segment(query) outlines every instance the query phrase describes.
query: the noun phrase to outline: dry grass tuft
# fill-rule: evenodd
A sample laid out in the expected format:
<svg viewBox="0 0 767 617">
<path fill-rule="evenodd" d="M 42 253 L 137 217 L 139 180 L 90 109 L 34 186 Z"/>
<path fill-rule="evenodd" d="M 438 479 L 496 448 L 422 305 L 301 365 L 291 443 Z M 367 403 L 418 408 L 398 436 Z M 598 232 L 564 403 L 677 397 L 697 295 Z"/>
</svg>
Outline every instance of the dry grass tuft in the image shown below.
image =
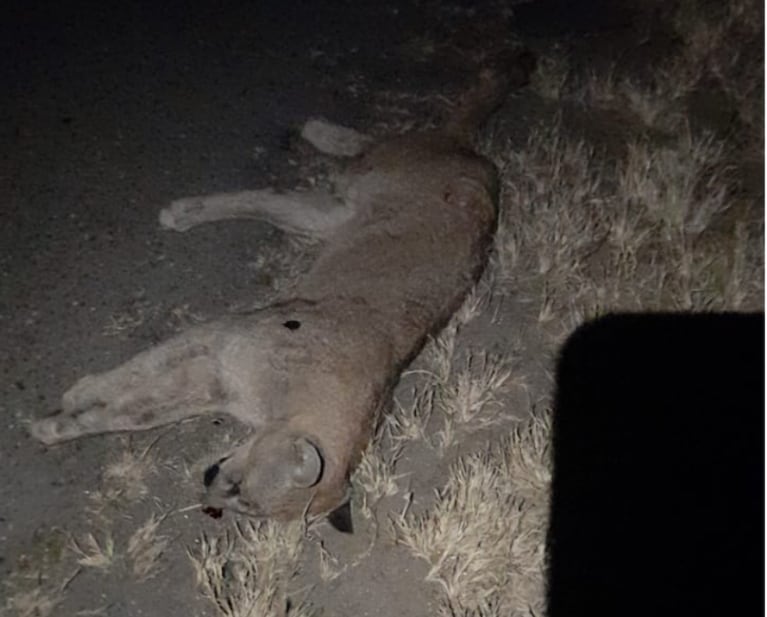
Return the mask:
<svg viewBox="0 0 767 617">
<path fill-rule="evenodd" d="M 651 223 L 659 223 L 667 238 L 697 236 L 710 227 L 716 216 L 722 214 L 730 205 L 727 199 L 730 186 L 724 161 L 725 145 L 708 135 L 696 138 L 685 132 L 672 147 L 653 146 L 646 142 L 629 144 L 627 158 L 619 176 L 619 196 L 630 208 L 641 207 Z"/>
<path fill-rule="evenodd" d="M 700 310 L 723 310 L 760 306 L 762 292 L 763 260 L 759 255 L 763 239 L 763 225 L 747 225 L 743 219 L 723 225 L 727 213 L 736 198 L 730 170 L 726 162 L 726 145 L 708 135 L 695 138 L 688 133 L 680 136 L 673 147 L 652 147 L 646 143 L 630 143 L 626 161 L 619 174 L 617 199 L 625 216 L 615 220 L 611 241 L 622 257 L 630 256 L 633 266 L 629 274 L 642 273 L 642 256 L 646 264 L 654 258 L 657 273 L 655 307 Z M 628 244 L 620 235 L 632 227 L 635 239 Z M 628 212 L 633 213 L 634 224 L 624 225 Z M 718 239 L 709 232 L 718 228 Z"/>
<path fill-rule="evenodd" d="M 500 423 L 506 419 L 500 412 L 503 396 L 511 386 L 525 386 L 524 378 L 512 376 L 510 358 L 479 351 L 468 350 L 463 355 L 463 365 L 456 365 L 456 348 L 463 327 L 485 312 L 492 301 L 497 287 L 495 280 L 496 274 L 491 267 L 468 295 L 461 308 L 439 335 L 431 339 L 420 354 L 417 367 L 405 372 L 402 378 L 415 377 L 416 381 L 404 401 L 395 397 L 393 413 L 386 417 L 387 431 L 397 452 L 409 441 L 421 439 L 433 444 L 442 455 L 451 445 L 460 431 L 478 431 Z M 433 437 L 427 437 L 427 428 L 435 410 L 441 411 L 442 427 Z"/>
<path fill-rule="evenodd" d="M 17 617 L 47 617 L 53 614 L 58 605 L 62 599 L 60 594 L 52 594 L 44 591 L 39 587 L 28 591 L 19 592 L 8 596 L 5 605 L 5 609 L 9 615 L 13 614 Z"/>
<path fill-rule="evenodd" d="M 158 517 L 153 514 L 142 526 L 135 530 L 128 540 L 126 554 L 130 564 L 131 571 L 138 580 L 148 580 L 157 574 L 157 566 L 160 558 L 168 545 L 168 537 L 158 534 L 159 525 L 165 520 L 165 516 Z M 109 570 L 118 560 L 123 561 L 115 550 L 115 542 L 109 530 L 103 532 L 103 539 L 99 540 L 93 533 L 88 533 L 79 541 L 72 536 L 69 547 L 76 555 L 78 565 L 105 571 Z"/>
<path fill-rule="evenodd" d="M 504 395 L 511 386 L 526 387 L 524 377 L 513 377 L 510 357 L 469 350 L 463 355 L 463 365 L 456 366 L 456 345 L 465 317 L 459 313 L 438 336 L 428 343 L 420 357 L 423 367 L 406 372 L 404 376 L 414 376 L 418 379 L 409 396 L 407 405 L 395 398 L 394 411 L 386 419 L 389 434 L 396 448 L 401 448 L 405 442 L 420 439 L 432 442 L 441 454 L 453 445 L 459 432 L 479 431 L 502 422 L 508 418 L 501 412 Z M 432 438 L 427 437 L 427 427 L 435 410 L 441 411 L 442 427 Z M 470 296 L 467 301 L 473 318 L 478 312 L 476 296 Z M 484 290 L 480 293 L 490 295 Z"/>
<path fill-rule="evenodd" d="M 502 356 L 482 352 L 468 352 L 463 368 L 454 373 L 452 380 L 446 385 L 441 393 L 440 402 L 443 411 L 457 420 L 460 424 L 471 424 L 481 428 L 497 424 L 499 420 L 500 395 L 512 382 L 512 373 L 509 360 Z"/>
<path fill-rule="evenodd" d="M 380 444 L 373 443 L 366 450 L 359 464 L 352 475 L 352 485 L 360 487 L 364 491 L 360 511 L 366 519 L 371 519 L 375 516 L 372 509 L 382 498 L 395 495 L 400 491 L 397 481 L 401 476 L 395 475 L 396 457 L 398 453 L 396 449 L 387 456 Z"/>
<path fill-rule="evenodd" d="M 124 450 L 117 460 L 107 465 L 102 478 L 105 485 L 104 496 L 110 501 L 115 501 L 121 499 L 128 501 L 134 501 L 145 496 L 148 491 L 145 481 L 147 477 L 154 469 L 153 461 L 148 458 L 148 451 L 138 454 L 130 450 Z"/>
<path fill-rule="evenodd" d="M 109 531 L 103 532 L 103 538 L 100 542 L 93 533 L 86 534 L 83 539 L 79 541 L 72 537 L 70 544 L 70 549 L 74 552 L 77 557 L 77 563 L 81 566 L 106 571 L 110 569 L 114 563 L 115 559 L 115 547 L 113 537 Z"/>
<path fill-rule="evenodd" d="M 70 562 L 68 549 L 72 540 L 70 535 L 60 528 L 39 528 L 22 554 L 17 555 L 14 561 L 5 565 L 5 575 L 0 584 L 0 614 L 19 617 L 45 617 L 61 613 L 57 607 L 63 600 L 65 591 L 73 579 L 78 576 L 82 568 Z"/>
<path fill-rule="evenodd" d="M 518 204 L 515 212 L 504 208 L 501 218 L 496 247 L 502 278 L 514 275 L 519 256 L 519 244 L 536 249 L 528 254 L 533 260 L 534 271 L 541 275 L 556 273 L 561 275 L 579 268 L 583 259 L 601 239 L 603 232 L 600 216 L 603 203 L 603 173 L 593 150 L 583 141 L 573 141 L 564 139 L 557 124 L 553 129 L 533 132 L 523 152 L 507 152 L 507 157 L 502 163 L 506 178 L 515 178 L 504 185 L 504 203 Z M 520 209 L 525 216 L 525 224 L 514 218 Z"/>
<path fill-rule="evenodd" d="M 488 307 L 492 302 L 494 285 L 492 269 L 487 269 L 481 278 L 474 286 L 465 299 L 461 307 L 453 317 L 452 323 L 452 327 L 457 330 L 478 318 Z"/>
<path fill-rule="evenodd" d="M 409 371 L 405 374 L 417 372 L 428 377 L 433 381 L 440 383 L 446 383 L 451 375 L 457 340 L 461 325 L 453 319 L 436 337 L 430 339 L 421 354 L 427 367 L 425 370 Z"/>
<path fill-rule="evenodd" d="M 733 107 L 743 128 L 742 137 L 763 149 L 763 109 L 764 101 L 763 52 L 764 24 L 763 5 L 755 0 L 740 0 L 720 5 L 702 0 L 684 0 L 675 5 L 670 19 L 680 46 L 655 71 L 652 77 L 640 82 L 629 76 L 618 77 L 614 66 L 604 73 L 589 73 L 574 97 L 589 105 L 632 111 L 646 127 L 675 133 L 683 127 L 689 94 L 721 90 Z"/>
<path fill-rule="evenodd" d="M 759 300 L 764 298 L 764 262 L 762 248 L 764 244 L 764 224 L 748 226 L 745 221 L 738 221 L 735 225 L 732 241 L 731 254 L 727 264 L 727 269 L 722 288 L 723 300 L 722 305 L 731 310 L 764 308 L 759 306 Z"/>
<path fill-rule="evenodd" d="M 517 493 L 531 503 L 541 506 L 547 505 L 548 493 L 552 478 L 551 457 L 552 415 L 548 408 L 542 412 L 533 411 L 529 419 L 515 427 L 507 448 L 503 448 L 505 456 L 504 466 L 513 482 Z"/>
<path fill-rule="evenodd" d="M 399 451 L 408 441 L 427 440 L 427 428 L 437 403 L 439 389 L 448 383 L 452 370 L 456 343 L 460 326 L 459 320 L 453 319 L 437 337 L 431 338 L 419 356 L 419 368 L 414 368 L 403 373 L 402 379 L 414 378 L 415 382 L 404 401 L 395 396 L 392 412 L 385 417 L 386 429 L 396 450 Z"/>
<path fill-rule="evenodd" d="M 656 78 L 649 84 L 644 84 L 627 77 L 620 81 L 618 101 L 623 104 L 647 127 L 671 133 L 675 132 L 684 124 L 685 118 L 683 111 L 682 99 L 689 94 L 693 86 L 677 79 L 661 70 L 656 74 Z"/>
<path fill-rule="evenodd" d="M 395 538 L 431 564 L 426 580 L 439 584 L 443 592 L 443 613 L 451 615 L 520 615 L 541 614 L 543 606 L 544 565 L 544 540 L 547 523 L 548 489 L 550 474 L 550 455 L 548 446 L 550 425 L 547 419 L 538 418 L 489 451 L 463 457 L 454 465 L 446 486 L 438 493 L 435 505 L 425 513 L 398 517 L 394 522 Z"/>
<path fill-rule="evenodd" d="M 546 99 L 559 100 L 564 93 L 569 78 L 570 68 L 569 58 L 562 46 L 554 46 L 548 53 L 541 56 L 538 60 L 535 71 L 531 77 L 531 82 L 530 86 L 537 94 Z"/>
<path fill-rule="evenodd" d="M 189 553 L 203 595 L 217 607 L 219 614 L 229 617 L 251 617 L 255 615 L 266 617 L 308 617 L 310 612 L 304 604 L 290 602 L 288 595 L 288 585 L 296 573 L 301 552 L 304 529 L 301 523 L 282 524 L 271 521 L 255 523 L 248 521 L 241 521 L 222 537 L 214 538 L 202 535 L 198 554 Z"/>
<path fill-rule="evenodd" d="M 581 86 L 573 95 L 580 103 L 602 109 L 612 109 L 633 114 L 645 127 L 672 133 L 684 124 L 684 99 L 692 90 L 697 82 L 697 78 L 691 83 L 686 79 L 679 79 L 667 69 L 662 68 L 657 70 L 653 79 L 641 81 L 631 77 L 620 77 L 614 64 L 604 71 L 591 71 L 581 80 Z"/>
<path fill-rule="evenodd" d="M 332 581 L 336 579 L 348 570 L 348 565 L 344 565 L 339 562 L 338 558 L 327 549 L 322 541 L 317 542 L 319 554 L 319 566 L 320 576 L 323 581 L 328 582 Z"/>
<path fill-rule="evenodd" d="M 139 453 L 127 446 L 112 462 L 107 464 L 102 475 L 100 489 L 89 492 L 89 512 L 102 519 L 107 517 L 109 510 L 127 503 L 135 503 L 148 495 L 148 488 L 146 482 L 156 468 L 156 463 L 150 452 L 155 440 Z"/>
<path fill-rule="evenodd" d="M 574 95 L 580 103 L 597 107 L 612 107 L 620 101 L 621 95 L 619 79 L 616 75 L 616 68 L 614 64 L 603 71 L 590 70 L 585 76 L 580 79 L 580 86 Z"/>
<path fill-rule="evenodd" d="M 158 528 L 166 516 L 158 517 L 152 514 L 147 521 L 132 534 L 128 541 L 127 554 L 132 563 L 132 572 L 138 580 L 147 580 L 154 577 L 158 572 L 158 562 L 167 547 L 169 539 L 165 536 L 158 534 Z"/>
<path fill-rule="evenodd" d="M 701 0 L 686 0 L 679 4 L 673 19 L 674 29 L 683 43 L 682 53 L 673 60 L 670 72 L 674 79 L 680 80 L 687 76 L 687 81 L 697 84 L 705 79 L 714 80 L 736 105 L 742 123 L 754 133 L 751 138 L 763 140 L 764 70 L 764 4 L 756 0 L 737 0 L 721 4 L 705 3 Z"/>
<path fill-rule="evenodd" d="M 434 409 L 434 403 L 435 389 L 432 381 L 427 374 L 426 379 L 421 379 L 418 384 L 412 388 L 408 396 L 409 400 L 406 404 L 395 397 L 392 412 L 385 417 L 386 427 L 393 442 L 399 447 L 410 441 L 426 439 L 426 429 Z"/>
<path fill-rule="evenodd" d="M 610 310 L 685 309 L 727 309 L 761 306 L 763 225 L 746 225 L 745 221 L 725 222 L 736 195 L 725 144 L 708 135 L 693 136 L 686 130 L 673 142 L 656 145 L 647 140 L 628 144 L 625 159 L 609 166 L 605 156 L 579 141 L 568 140 L 557 128 L 533 132 L 524 151 L 513 152 L 498 148 L 494 155 L 501 168 L 504 187 L 494 261 L 498 291 L 521 288 L 535 290 L 539 299 L 538 321 L 560 325 L 563 334 L 584 320 Z"/>
<path fill-rule="evenodd" d="M 437 407 L 444 414 L 444 424 L 435 436 L 438 450 L 442 452 L 452 445 L 457 429 L 476 431 L 501 423 L 509 418 L 502 412 L 502 395 L 514 382 L 509 359 L 504 357 L 483 352 L 469 352 L 465 357 L 463 367 L 453 371 L 448 380 L 437 385 L 436 394 Z"/>
<path fill-rule="evenodd" d="M 550 129 L 533 131 L 523 151 L 516 152 L 507 147 L 491 152 L 502 171 L 502 195 L 500 220 L 496 238 L 493 265 L 499 293 L 537 281 L 540 292 L 539 322 L 547 322 L 576 296 L 589 259 L 597 250 L 607 234 L 605 208 L 604 169 L 593 149 L 584 142 L 569 140 L 562 136 L 559 125 Z"/>
</svg>

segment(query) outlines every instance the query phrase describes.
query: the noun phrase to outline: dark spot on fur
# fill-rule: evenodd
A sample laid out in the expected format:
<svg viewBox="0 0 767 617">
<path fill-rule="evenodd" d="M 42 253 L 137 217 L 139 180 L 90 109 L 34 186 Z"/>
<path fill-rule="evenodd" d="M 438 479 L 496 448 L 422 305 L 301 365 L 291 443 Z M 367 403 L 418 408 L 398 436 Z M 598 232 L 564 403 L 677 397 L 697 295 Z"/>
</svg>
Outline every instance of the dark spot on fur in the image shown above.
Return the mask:
<svg viewBox="0 0 767 617">
<path fill-rule="evenodd" d="M 150 423 L 155 419 L 155 415 L 154 411 L 149 410 L 142 413 L 139 418 L 139 425 Z"/>
<path fill-rule="evenodd" d="M 284 321 L 283 326 L 292 331 L 294 331 L 300 328 L 301 324 L 299 321 L 295 320 L 289 320 L 285 322 Z"/>
</svg>

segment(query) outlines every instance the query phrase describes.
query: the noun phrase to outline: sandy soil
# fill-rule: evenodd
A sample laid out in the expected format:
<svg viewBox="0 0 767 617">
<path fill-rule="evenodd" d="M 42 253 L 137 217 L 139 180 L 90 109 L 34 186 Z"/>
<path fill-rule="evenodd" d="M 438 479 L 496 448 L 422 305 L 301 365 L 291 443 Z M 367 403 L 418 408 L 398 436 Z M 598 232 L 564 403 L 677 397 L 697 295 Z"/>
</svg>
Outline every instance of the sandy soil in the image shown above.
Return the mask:
<svg viewBox="0 0 767 617">
<path fill-rule="evenodd" d="M 564 44 L 577 63 L 606 66 L 609 57 L 637 63 L 637 74 L 672 45 L 660 30 L 651 30 L 657 18 L 619 8 L 617 2 L 588 4 L 588 10 L 570 11 L 566 2 L 537 2 L 520 5 L 515 11 L 490 3 L 373 2 L 226 3 L 189 8 L 188 3 L 75 3 L 43 8 L 24 2 L 9 11 L 0 25 L 0 606 L 10 615 L 219 615 L 199 591 L 187 552 L 198 551 L 201 532 L 214 536 L 233 526 L 233 518 L 215 521 L 188 507 L 197 503 L 201 471 L 214 451 L 233 438 L 238 428 L 225 419 L 207 419 L 136 436 L 98 437 L 47 449 L 26 435 L 28 421 L 54 411 L 62 392 L 83 374 L 105 370 L 188 324 L 267 299 L 289 274 L 285 237 L 263 224 L 222 223 L 180 234 L 159 230 L 156 213 L 172 198 L 322 178 L 324 167 L 294 139 L 295 129 L 309 116 L 320 116 L 378 134 L 431 122 L 442 98 L 456 95 L 484 53 L 520 38 L 540 55 Z M 320 526 L 306 544 L 306 563 L 293 587 L 292 603 L 304 599 L 328 616 L 417 616 L 435 614 L 437 585 L 424 582 L 429 564 L 391 540 L 384 528 L 391 513 L 402 512 L 409 498 L 415 512 L 427 507 L 459 454 L 486 449 L 488 431 L 465 436 L 444 455 L 417 443 L 399 459 L 400 493 L 385 497 L 375 519 L 358 518 L 358 532 L 349 537 Z M 543 399 L 550 382 L 552 335 L 533 316 L 539 312 L 524 293 L 506 295 L 492 312 L 466 326 L 459 345 L 512 354 L 514 373 L 526 375 L 526 387 L 506 392 L 512 415 L 523 416 L 530 410 L 529 391 Z M 531 126 L 552 123 L 559 112 L 574 133 L 617 151 L 628 134 L 641 129 L 619 115 L 607 112 L 596 121 L 579 107 L 543 98 L 531 89 L 513 94 L 492 129 L 517 144 L 524 144 Z M 160 557 L 145 574 L 138 571 L 127 548 L 133 533 L 153 516 L 162 517 L 157 533 L 165 539 Z M 30 601 L 28 612 L 8 602 L 36 589 L 56 597 L 56 607 Z M 704 105 L 695 117 L 713 127 L 722 126 L 717 104 Z M 88 533 L 110 555 L 105 564 L 88 562 Z M 317 557 L 324 548 L 333 555 L 339 576 L 322 575 Z M 660 32 L 655 45 L 642 47 L 646 31 Z M 759 173 L 743 176 L 760 191 Z"/>
</svg>

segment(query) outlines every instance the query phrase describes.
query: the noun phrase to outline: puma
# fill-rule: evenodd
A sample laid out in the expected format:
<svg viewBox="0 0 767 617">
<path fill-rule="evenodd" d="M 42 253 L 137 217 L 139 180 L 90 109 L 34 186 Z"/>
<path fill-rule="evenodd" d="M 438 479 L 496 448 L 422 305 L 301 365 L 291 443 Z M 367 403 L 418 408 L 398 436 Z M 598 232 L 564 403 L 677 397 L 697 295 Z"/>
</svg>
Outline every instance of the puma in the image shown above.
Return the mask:
<svg viewBox="0 0 767 617">
<path fill-rule="evenodd" d="M 196 326 L 106 372 L 81 378 L 62 398 L 60 413 L 32 424 L 32 435 L 47 445 L 103 432 L 144 430 L 211 412 L 228 412 L 248 428 L 240 445 L 209 467 L 205 475 L 204 506 L 213 513 L 228 509 L 255 517 L 285 520 L 337 512 L 347 504 L 349 477 L 368 442 L 403 368 L 415 357 L 428 337 L 445 325 L 482 272 L 496 224 L 497 180 L 495 166 L 472 150 L 470 136 L 503 99 L 511 87 L 526 84 L 533 62 L 524 51 L 500 68 L 482 70 L 476 85 L 462 96 L 442 128 L 399 136 L 373 146 L 365 135 L 317 121 L 307 123 L 303 136 L 327 153 L 352 157 L 334 192 L 278 192 L 266 189 L 179 199 L 160 213 L 161 226 L 181 232 L 201 223 L 238 218 L 262 219 L 284 230 L 325 240 L 313 267 L 285 296 L 270 307 Z"/>
</svg>

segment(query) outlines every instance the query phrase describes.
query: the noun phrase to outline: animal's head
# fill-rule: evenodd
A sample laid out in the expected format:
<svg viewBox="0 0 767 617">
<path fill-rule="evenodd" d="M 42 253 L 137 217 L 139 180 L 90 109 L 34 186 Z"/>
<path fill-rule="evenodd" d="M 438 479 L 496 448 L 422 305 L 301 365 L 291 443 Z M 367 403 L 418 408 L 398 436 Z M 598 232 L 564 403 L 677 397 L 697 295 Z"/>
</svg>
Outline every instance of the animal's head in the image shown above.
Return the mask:
<svg viewBox="0 0 767 617">
<path fill-rule="evenodd" d="M 212 510 L 228 509 L 257 518 L 274 518 L 283 519 L 300 517 L 312 500 L 315 487 L 323 477 L 324 461 L 321 449 L 306 436 L 286 431 L 264 431 L 206 469 L 204 476 L 206 491 L 204 499 L 205 505 Z"/>
</svg>

